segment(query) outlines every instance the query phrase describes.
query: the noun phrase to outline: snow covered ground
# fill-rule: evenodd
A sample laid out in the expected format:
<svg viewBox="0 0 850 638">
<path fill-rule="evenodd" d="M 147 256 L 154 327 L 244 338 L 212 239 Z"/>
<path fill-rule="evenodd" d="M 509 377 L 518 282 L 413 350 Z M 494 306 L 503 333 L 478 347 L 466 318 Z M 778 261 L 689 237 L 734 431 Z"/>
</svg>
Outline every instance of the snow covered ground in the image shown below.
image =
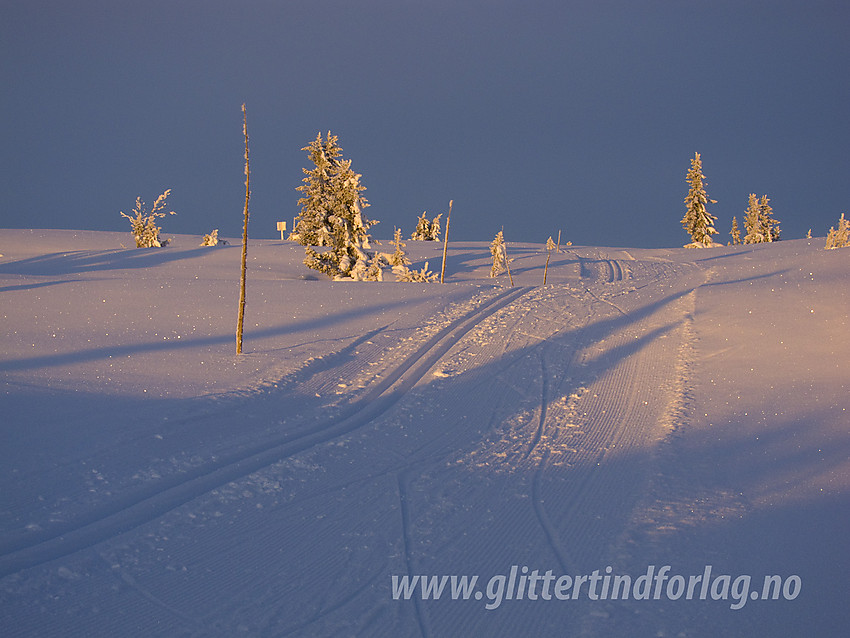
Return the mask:
<svg viewBox="0 0 850 638">
<path fill-rule="evenodd" d="M 552 257 L 543 287 L 544 246 L 508 244 L 514 280 L 489 278 L 488 242 L 452 242 L 445 284 L 333 283 L 301 266 L 302 248 L 274 240 L 250 241 L 245 354 L 234 355 L 240 244 L 200 249 L 200 237 L 178 236 L 164 249 L 129 249 L 130 233 L 0 229 L 0 291 L 3 337 L 0 353 L 0 634 L 15 636 L 843 636 L 850 621 L 850 545 L 850 339 L 850 250 L 824 251 L 822 239 L 706 250 L 568 247 Z M 454 601 L 449 577 L 438 601 L 424 598 L 417 575 L 436 585 L 447 575 L 479 579 Z M 441 245 L 407 242 L 415 267 L 439 268 Z"/>
</svg>

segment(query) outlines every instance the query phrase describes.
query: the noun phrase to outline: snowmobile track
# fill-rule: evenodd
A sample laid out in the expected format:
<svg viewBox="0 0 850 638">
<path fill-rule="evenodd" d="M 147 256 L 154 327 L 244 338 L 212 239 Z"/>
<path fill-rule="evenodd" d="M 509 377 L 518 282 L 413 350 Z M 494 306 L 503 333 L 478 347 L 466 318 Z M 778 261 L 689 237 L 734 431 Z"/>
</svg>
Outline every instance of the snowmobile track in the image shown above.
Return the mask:
<svg viewBox="0 0 850 638">
<path fill-rule="evenodd" d="M 245 449 L 184 473 L 161 480 L 155 485 L 94 509 L 86 516 L 43 535 L 34 535 L 26 541 L 5 542 L 0 557 L 0 578 L 55 560 L 127 532 L 153 520 L 213 490 L 296 454 L 344 435 L 368 424 L 393 406 L 428 373 L 435 363 L 479 323 L 528 293 L 532 287 L 518 287 L 503 291 L 444 327 L 426 341 L 360 399 L 332 420 L 298 433 L 286 435 L 261 447 Z"/>
</svg>

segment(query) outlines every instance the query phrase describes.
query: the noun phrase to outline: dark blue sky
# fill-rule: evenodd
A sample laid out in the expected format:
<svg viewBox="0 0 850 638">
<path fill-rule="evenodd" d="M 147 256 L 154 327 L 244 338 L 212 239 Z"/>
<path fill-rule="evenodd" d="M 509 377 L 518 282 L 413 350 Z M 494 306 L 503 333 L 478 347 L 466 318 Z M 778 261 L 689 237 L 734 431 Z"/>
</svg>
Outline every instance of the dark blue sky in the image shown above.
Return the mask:
<svg viewBox="0 0 850 638">
<path fill-rule="evenodd" d="M 614 246 L 680 246 L 688 240 L 680 224 L 690 158 L 699 151 L 724 243 L 734 214 L 741 220 L 749 192 L 769 196 L 786 238 L 825 234 L 842 211 L 850 212 L 850 36 L 850 5 L 844 0 L 772 1 L 364 0 L 208 0 L 80 1 L 6 0 L 0 6 L 0 43 L 2 142 L 0 227 L 130 229 L 118 210 L 130 211 L 138 194 L 149 203 L 167 187 L 177 216 L 163 220 L 164 232 L 202 234 L 218 227 L 223 236 L 240 236 L 243 198 L 241 103 L 247 103 L 252 166 L 251 236 L 274 238 L 276 221 L 293 219 L 307 157 L 301 150 L 321 131 L 332 131 L 364 180 L 376 237 L 389 237 L 397 224 L 409 235 L 420 212 L 441 213 L 453 198 L 452 238 L 489 240 L 503 225 L 508 241 L 540 241 L 562 229 L 565 242 Z"/>
</svg>

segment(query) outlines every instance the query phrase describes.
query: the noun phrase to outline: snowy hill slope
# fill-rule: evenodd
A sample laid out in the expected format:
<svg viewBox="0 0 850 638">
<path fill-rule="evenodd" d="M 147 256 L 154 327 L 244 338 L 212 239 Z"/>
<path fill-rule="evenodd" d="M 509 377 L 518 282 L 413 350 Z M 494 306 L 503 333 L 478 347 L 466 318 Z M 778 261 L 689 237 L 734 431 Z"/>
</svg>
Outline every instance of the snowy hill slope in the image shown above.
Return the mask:
<svg viewBox="0 0 850 638">
<path fill-rule="evenodd" d="M 515 287 L 490 278 L 487 242 L 451 244 L 446 284 L 333 283 L 302 266 L 303 249 L 285 241 L 251 241 L 244 355 L 234 355 L 240 247 L 198 248 L 199 238 L 180 236 L 164 249 L 125 249 L 128 233 L 0 230 L 0 293 L 3 320 L 0 471 L 0 613 L 3 635 L 392 636 L 716 636 L 840 635 L 850 618 L 845 602 L 850 554 L 844 537 L 850 518 L 850 346 L 848 342 L 850 251 L 825 251 L 821 240 L 705 250 L 566 247 L 550 261 L 547 287 L 541 286 L 546 255 L 540 244 L 509 245 Z M 441 245 L 409 241 L 414 267 L 439 268 Z M 453 601 L 450 578 L 438 597 L 419 588 L 419 575 L 436 586 L 447 576 L 479 578 Z M 773 574 L 779 584 L 764 597 L 762 583 Z"/>
</svg>

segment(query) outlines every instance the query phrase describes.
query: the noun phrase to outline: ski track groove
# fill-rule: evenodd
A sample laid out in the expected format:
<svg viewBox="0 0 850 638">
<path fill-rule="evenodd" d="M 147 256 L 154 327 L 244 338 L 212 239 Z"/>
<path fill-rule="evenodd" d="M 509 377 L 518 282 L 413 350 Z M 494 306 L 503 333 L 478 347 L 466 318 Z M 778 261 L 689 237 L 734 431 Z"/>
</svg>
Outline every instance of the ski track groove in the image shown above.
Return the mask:
<svg viewBox="0 0 850 638">
<path fill-rule="evenodd" d="M 519 287 L 502 291 L 444 327 L 431 337 L 361 398 L 332 420 L 298 433 L 286 435 L 259 448 L 249 448 L 178 475 L 163 479 L 153 488 L 95 508 L 87 516 L 39 538 L 7 543 L 0 558 L 0 578 L 62 557 L 117 536 L 158 518 L 170 511 L 215 489 L 293 455 L 339 437 L 367 424 L 388 410 L 426 375 L 436 362 L 479 323 L 527 294 L 533 288 Z"/>
<path fill-rule="evenodd" d="M 404 551 L 404 559 L 408 577 L 412 579 L 414 575 L 413 559 L 411 553 L 413 542 L 411 534 L 411 524 L 409 503 L 406 483 L 405 472 L 401 471 L 397 475 L 398 493 L 399 499 L 402 530 L 401 535 Z M 415 615 L 420 635 L 424 638 L 430 637 L 429 626 L 422 601 L 414 594 L 412 598 L 414 603 Z"/>
<path fill-rule="evenodd" d="M 331 605 L 319 611 L 309 618 L 297 624 L 281 631 L 276 631 L 270 626 L 266 626 L 266 631 L 270 632 L 274 631 L 274 635 L 278 636 L 305 635 L 310 626 L 347 605 L 375 584 L 380 577 L 384 575 L 383 567 L 377 571 L 359 587 L 343 598 L 335 602 Z"/>
<path fill-rule="evenodd" d="M 574 560 L 565 549 L 560 537 L 558 530 L 549 517 L 546 511 L 544 500 L 541 494 L 542 486 L 542 476 L 549 458 L 549 450 L 546 449 L 532 480 L 532 503 L 538 523 L 543 531 L 549 545 L 552 549 L 560 565 L 562 574 L 576 573 L 576 564 Z"/>
<path fill-rule="evenodd" d="M 527 451 L 522 458 L 524 462 L 532 453 L 540 442 L 544 432 L 549 400 L 548 394 L 549 394 L 548 386 L 549 376 L 545 360 L 545 349 L 541 347 L 539 351 L 541 371 L 541 390 L 540 411 L 538 419 L 538 424 L 533 438 Z"/>
<path fill-rule="evenodd" d="M 199 630 L 205 629 L 201 620 L 183 612 L 181 610 L 158 597 L 146 588 L 140 585 L 132 575 L 124 569 L 120 569 L 118 572 L 119 579 L 144 598 L 156 606 L 164 610 L 178 619 Z"/>
</svg>

